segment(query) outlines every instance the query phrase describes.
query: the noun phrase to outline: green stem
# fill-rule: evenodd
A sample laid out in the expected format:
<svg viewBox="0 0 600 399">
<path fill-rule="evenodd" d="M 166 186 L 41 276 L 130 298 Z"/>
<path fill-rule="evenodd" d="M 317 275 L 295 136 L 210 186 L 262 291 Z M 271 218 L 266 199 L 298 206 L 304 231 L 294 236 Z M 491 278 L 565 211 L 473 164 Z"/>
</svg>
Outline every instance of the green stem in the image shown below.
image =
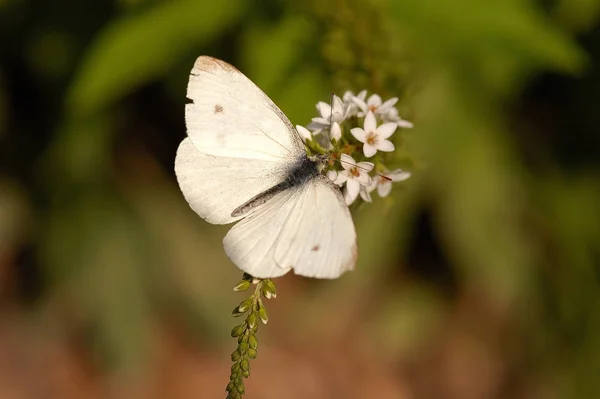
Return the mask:
<svg viewBox="0 0 600 399">
<path fill-rule="evenodd" d="M 238 345 L 235 351 L 230 355 L 233 362 L 229 382 L 226 389 L 228 399 L 236 399 L 241 398 L 245 392 L 244 379 L 249 377 L 250 373 L 250 360 L 256 358 L 257 354 L 258 341 L 256 336 L 259 320 L 266 324 L 268 318 L 266 310 L 262 302 L 261 294 L 267 299 L 276 296 L 276 291 L 274 283 L 269 279 L 257 279 L 245 273 L 242 281 L 239 282 L 234 289 L 235 291 L 247 290 L 253 282 L 256 286 L 254 292 L 250 297 L 240 303 L 233 311 L 233 316 L 239 316 L 246 315 L 245 321 L 232 329 L 231 336 L 238 339 Z"/>
</svg>

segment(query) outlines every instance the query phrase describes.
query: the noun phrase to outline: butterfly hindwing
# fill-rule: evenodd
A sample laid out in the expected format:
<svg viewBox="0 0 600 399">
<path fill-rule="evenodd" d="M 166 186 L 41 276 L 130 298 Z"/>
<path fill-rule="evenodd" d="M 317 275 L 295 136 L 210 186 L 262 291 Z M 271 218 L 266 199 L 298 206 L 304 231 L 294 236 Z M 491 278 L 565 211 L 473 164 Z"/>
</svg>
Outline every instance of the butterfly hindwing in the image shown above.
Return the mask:
<svg viewBox="0 0 600 399">
<path fill-rule="evenodd" d="M 338 188 L 331 183 L 326 177 L 318 175 L 304 184 L 280 193 L 253 213 L 236 224 L 225 237 L 224 246 L 227 254 L 233 262 L 246 272 L 257 277 L 275 277 L 285 274 L 291 269 L 297 274 L 309 277 L 324 278 L 337 278 L 345 271 L 353 269 L 356 259 L 356 234 L 350 213 Z"/>
</svg>

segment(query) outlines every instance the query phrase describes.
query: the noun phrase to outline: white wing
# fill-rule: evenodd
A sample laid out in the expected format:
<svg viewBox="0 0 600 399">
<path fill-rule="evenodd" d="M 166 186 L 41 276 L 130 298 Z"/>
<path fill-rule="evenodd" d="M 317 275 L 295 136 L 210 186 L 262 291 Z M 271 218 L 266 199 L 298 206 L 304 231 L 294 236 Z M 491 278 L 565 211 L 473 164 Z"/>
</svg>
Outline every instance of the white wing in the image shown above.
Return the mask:
<svg viewBox="0 0 600 399">
<path fill-rule="evenodd" d="M 325 177 L 319 175 L 301 186 L 292 188 L 280 193 L 237 224 L 230 230 L 224 239 L 225 250 L 230 259 L 240 268 L 251 275 L 262 278 L 278 277 L 293 269 L 295 273 L 303 276 L 321 278 L 337 278 L 344 272 L 354 268 L 357 255 L 356 234 L 350 213 L 338 188 Z"/>
<path fill-rule="evenodd" d="M 265 165 L 265 161 L 261 160 L 235 158 L 207 155 L 199 152 L 188 137 L 179 146 L 175 160 L 175 170 L 180 188 L 191 208 L 206 221 L 215 224 L 224 224 L 233 222 L 244 216 L 231 217 L 232 211 L 256 195 L 270 188 L 284 180 L 287 175 L 287 168 L 274 165 Z"/>
<path fill-rule="evenodd" d="M 209 57 L 201 56 L 196 61 L 190 76 L 187 95 L 194 102 L 186 105 L 186 121 L 188 137 L 180 144 L 175 161 L 175 170 L 180 187 L 188 203 L 199 215 L 210 223 L 221 224 L 230 223 L 241 217 L 231 217 L 231 212 L 248 200 L 285 179 L 290 166 L 306 155 L 301 139 L 287 118 L 263 92 L 239 71 L 225 62 Z"/>
<path fill-rule="evenodd" d="M 186 105 L 186 120 L 187 132 L 193 144 L 200 152 L 211 155 L 248 159 L 258 159 L 278 163 L 290 158 L 295 159 L 305 154 L 304 146 L 295 129 L 279 108 L 252 82 L 233 66 L 211 57 L 201 56 L 196 61 L 191 73 L 186 96 L 194 102 Z"/>
</svg>

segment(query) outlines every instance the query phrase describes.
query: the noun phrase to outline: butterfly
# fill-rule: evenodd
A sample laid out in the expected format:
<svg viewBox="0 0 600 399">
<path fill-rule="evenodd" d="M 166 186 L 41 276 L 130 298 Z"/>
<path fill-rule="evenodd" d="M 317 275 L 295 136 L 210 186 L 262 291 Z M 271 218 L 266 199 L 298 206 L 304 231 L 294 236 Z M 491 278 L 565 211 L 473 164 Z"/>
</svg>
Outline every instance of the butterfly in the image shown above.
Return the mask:
<svg viewBox="0 0 600 399">
<path fill-rule="evenodd" d="M 187 135 L 178 148 L 175 160 L 175 172 L 181 191 L 192 209 L 207 222 L 214 224 L 227 224 L 237 222 L 224 237 L 223 243 L 226 254 L 241 270 L 257 278 L 270 278 L 282 276 L 291 270 L 298 275 L 317 278 L 337 278 L 344 272 L 355 267 L 357 256 L 356 232 L 350 212 L 338 187 L 327 177 L 320 173 L 323 157 L 309 157 L 299 134 L 283 112 L 249 79 L 233 66 L 221 60 L 206 56 L 199 56 L 191 72 L 187 89 L 187 98 L 191 100 L 185 107 Z"/>
</svg>

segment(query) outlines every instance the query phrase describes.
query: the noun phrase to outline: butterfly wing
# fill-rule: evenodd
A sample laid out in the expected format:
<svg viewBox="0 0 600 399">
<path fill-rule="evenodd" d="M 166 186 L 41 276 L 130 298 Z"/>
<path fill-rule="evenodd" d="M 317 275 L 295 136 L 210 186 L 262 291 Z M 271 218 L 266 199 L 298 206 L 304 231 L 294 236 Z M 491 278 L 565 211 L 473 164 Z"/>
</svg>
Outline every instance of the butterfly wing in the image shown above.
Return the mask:
<svg viewBox="0 0 600 399">
<path fill-rule="evenodd" d="M 230 259 L 244 271 L 256 277 L 269 278 L 281 276 L 291 269 L 297 274 L 309 277 L 324 278 L 337 278 L 344 272 L 355 267 L 357 251 L 355 230 L 350 213 L 338 188 L 325 177 L 319 175 L 300 186 L 291 188 L 279 194 L 233 227 L 224 239 L 225 250 Z"/>
<path fill-rule="evenodd" d="M 189 138 L 185 138 L 179 146 L 175 161 L 175 171 L 180 188 L 191 208 L 206 221 L 215 224 L 224 224 L 233 222 L 244 216 L 231 217 L 232 211 L 256 195 L 272 187 L 282 181 L 288 175 L 285 166 L 254 159 L 246 159 L 208 155 L 198 151 Z"/>
<path fill-rule="evenodd" d="M 187 95 L 193 102 L 186 105 L 185 115 L 188 136 L 179 146 L 175 162 L 175 170 L 180 187 L 188 203 L 199 215 L 210 223 L 221 224 L 229 223 L 241 218 L 231 216 L 232 211 L 251 198 L 284 180 L 287 176 L 290 166 L 306 155 L 301 139 L 287 118 L 271 100 L 253 83 L 234 67 L 222 61 L 201 55 L 196 61 L 190 76 Z"/>
<path fill-rule="evenodd" d="M 276 163 L 290 159 L 294 159 L 305 154 L 304 146 L 295 129 L 283 113 L 257 86 L 233 66 L 211 57 L 201 56 L 196 61 L 191 73 L 186 96 L 194 102 L 186 105 L 186 123 L 188 135 L 193 144 L 200 152 L 211 155 L 247 159 L 260 159 Z"/>
</svg>

